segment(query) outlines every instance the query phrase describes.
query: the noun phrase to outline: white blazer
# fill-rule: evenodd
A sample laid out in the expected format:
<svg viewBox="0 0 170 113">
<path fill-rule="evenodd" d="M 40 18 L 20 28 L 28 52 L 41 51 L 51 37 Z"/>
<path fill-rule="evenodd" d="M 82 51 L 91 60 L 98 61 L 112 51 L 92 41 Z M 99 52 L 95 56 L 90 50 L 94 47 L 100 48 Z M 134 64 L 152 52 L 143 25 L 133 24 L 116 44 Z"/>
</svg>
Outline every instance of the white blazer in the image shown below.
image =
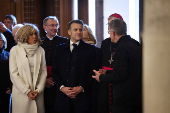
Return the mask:
<svg viewBox="0 0 170 113">
<path fill-rule="evenodd" d="M 11 49 L 10 54 L 9 61 L 10 77 L 13 84 L 12 93 L 12 113 L 44 113 L 44 95 L 43 90 L 44 92 L 45 83 L 47 75 L 46 64 L 45 57 L 45 53 L 43 48 L 39 46 L 34 56 L 34 71 L 33 80 L 32 80 L 28 58 L 26 57 L 26 53 L 23 47 L 22 47 L 18 45 Z M 27 95 L 28 92 L 30 91 L 34 91 L 37 90 L 39 91 L 38 97 L 37 95 L 36 100 L 30 100 Z"/>
</svg>

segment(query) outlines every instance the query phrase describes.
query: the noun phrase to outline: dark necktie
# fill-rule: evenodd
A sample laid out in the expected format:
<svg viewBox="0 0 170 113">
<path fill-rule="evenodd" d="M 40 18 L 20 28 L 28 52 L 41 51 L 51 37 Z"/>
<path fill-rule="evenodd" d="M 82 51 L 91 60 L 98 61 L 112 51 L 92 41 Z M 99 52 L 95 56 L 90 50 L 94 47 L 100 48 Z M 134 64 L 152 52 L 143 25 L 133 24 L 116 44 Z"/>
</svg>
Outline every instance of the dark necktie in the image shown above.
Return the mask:
<svg viewBox="0 0 170 113">
<path fill-rule="evenodd" d="M 77 44 L 73 43 L 73 45 L 72 43 L 73 47 L 72 54 L 74 50 L 75 51 L 76 46 L 77 48 Z"/>
<path fill-rule="evenodd" d="M 75 62 L 76 58 L 76 52 L 77 44 L 73 43 L 73 45 L 72 43 L 73 47 L 71 55 L 71 63 L 72 63 Z M 71 64 L 71 65 L 72 65 L 73 64 Z"/>
</svg>

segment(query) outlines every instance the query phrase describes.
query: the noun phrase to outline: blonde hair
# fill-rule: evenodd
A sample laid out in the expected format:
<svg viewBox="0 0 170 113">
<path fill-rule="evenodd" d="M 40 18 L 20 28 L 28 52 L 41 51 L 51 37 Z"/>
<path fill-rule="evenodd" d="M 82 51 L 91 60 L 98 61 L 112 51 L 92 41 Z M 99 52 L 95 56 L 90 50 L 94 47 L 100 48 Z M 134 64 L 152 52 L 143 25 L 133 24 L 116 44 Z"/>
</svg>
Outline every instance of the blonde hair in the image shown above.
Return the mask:
<svg viewBox="0 0 170 113">
<path fill-rule="evenodd" d="M 38 38 L 37 39 L 38 46 L 40 46 L 41 42 L 40 35 L 39 34 L 39 30 L 36 25 L 27 23 L 25 23 L 24 26 L 23 26 L 18 30 L 16 34 L 17 42 L 20 41 L 18 42 L 24 43 L 28 43 L 29 36 L 35 31 L 37 35 Z"/>
<path fill-rule="evenodd" d="M 84 26 L 87 30 L 89 37 L 88 41 L 90 41 L 94 42 L 95 45 L 97 41 L 92 31 L 88 25 L 86 24 L 84 24 Z"/>
</svg>

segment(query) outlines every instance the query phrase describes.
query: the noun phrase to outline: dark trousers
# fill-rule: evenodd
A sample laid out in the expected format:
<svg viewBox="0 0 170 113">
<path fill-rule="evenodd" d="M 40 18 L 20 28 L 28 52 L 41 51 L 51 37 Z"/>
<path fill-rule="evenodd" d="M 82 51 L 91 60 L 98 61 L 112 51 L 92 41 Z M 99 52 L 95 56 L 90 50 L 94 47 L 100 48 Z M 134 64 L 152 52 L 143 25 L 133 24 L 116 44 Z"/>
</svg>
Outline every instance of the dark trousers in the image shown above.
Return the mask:
<svg viewBox="0 0 170 113">
<path fill-rule="evenodd" d="M 142 113 L 142 106 L 112 106 L 112 113 Z"/>
<path fill-rule="evenodd" d="M 50 88 L 45 88 L 44 93 L 44 101 L 45 109 L 45 113 L 54 113 L 55 98 L 56 96 L 56 86 L 54 86 Z"/>
<path fill-rule="evenodd" d="M 9 113 L 9 105 L 10 95 L 5 93 L 6 92 L 0 92 L 0 110 L 4 112 L 2 113 Z"/>
<path fill-rule="evenodd" d="M 70 98 L 69 101 L 69 103 L 70 107 L 69 105 L 69 110 L 66 109 L 65 111 L 56 111 L 53 113 L 92 113 L 90 111 L 86 111 L 78 110 L 76 108 L 76 101 L 73 101 L 75 100 Z"/>
<path fill-rule="evenodd" d="M 72 112 L 74 111 L 67 112 L 69 111 L 65 112 L 67 111 L 57 111 L 59 112 L 55 111 L 54 113 L 92 113 L 88 111 L 78 111 Z"/>
</svg>

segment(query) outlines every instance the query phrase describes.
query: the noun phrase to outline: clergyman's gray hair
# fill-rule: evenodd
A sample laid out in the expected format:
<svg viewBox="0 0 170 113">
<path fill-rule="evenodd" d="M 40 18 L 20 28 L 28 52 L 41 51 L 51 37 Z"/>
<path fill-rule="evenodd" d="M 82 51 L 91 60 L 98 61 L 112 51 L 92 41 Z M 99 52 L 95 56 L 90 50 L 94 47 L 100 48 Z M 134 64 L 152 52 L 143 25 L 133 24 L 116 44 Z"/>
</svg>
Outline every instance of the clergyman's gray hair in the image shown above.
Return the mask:
<svg viewBox="0 0 170 113">
<path fill-rule="evenodd" d="M 125 22 L 123 21 L 125 20 L 119 19 L 115 19 L 113 20 L 109 23 L 110 31 L 116 32 L 114 33 L 117 34 L 119 36 L 123 35 L 127 35 L 127 26 Z"/>
<path fill-rule="evenodd" d="M 43 21 L 43 25 L 46 25 L 47 20 L 52 19 L 57 21 L 57 22 L 59 26 L 59 21 L 57 17 L 55 16 L 50 16 L 46 17 Z"/>
</svg>

